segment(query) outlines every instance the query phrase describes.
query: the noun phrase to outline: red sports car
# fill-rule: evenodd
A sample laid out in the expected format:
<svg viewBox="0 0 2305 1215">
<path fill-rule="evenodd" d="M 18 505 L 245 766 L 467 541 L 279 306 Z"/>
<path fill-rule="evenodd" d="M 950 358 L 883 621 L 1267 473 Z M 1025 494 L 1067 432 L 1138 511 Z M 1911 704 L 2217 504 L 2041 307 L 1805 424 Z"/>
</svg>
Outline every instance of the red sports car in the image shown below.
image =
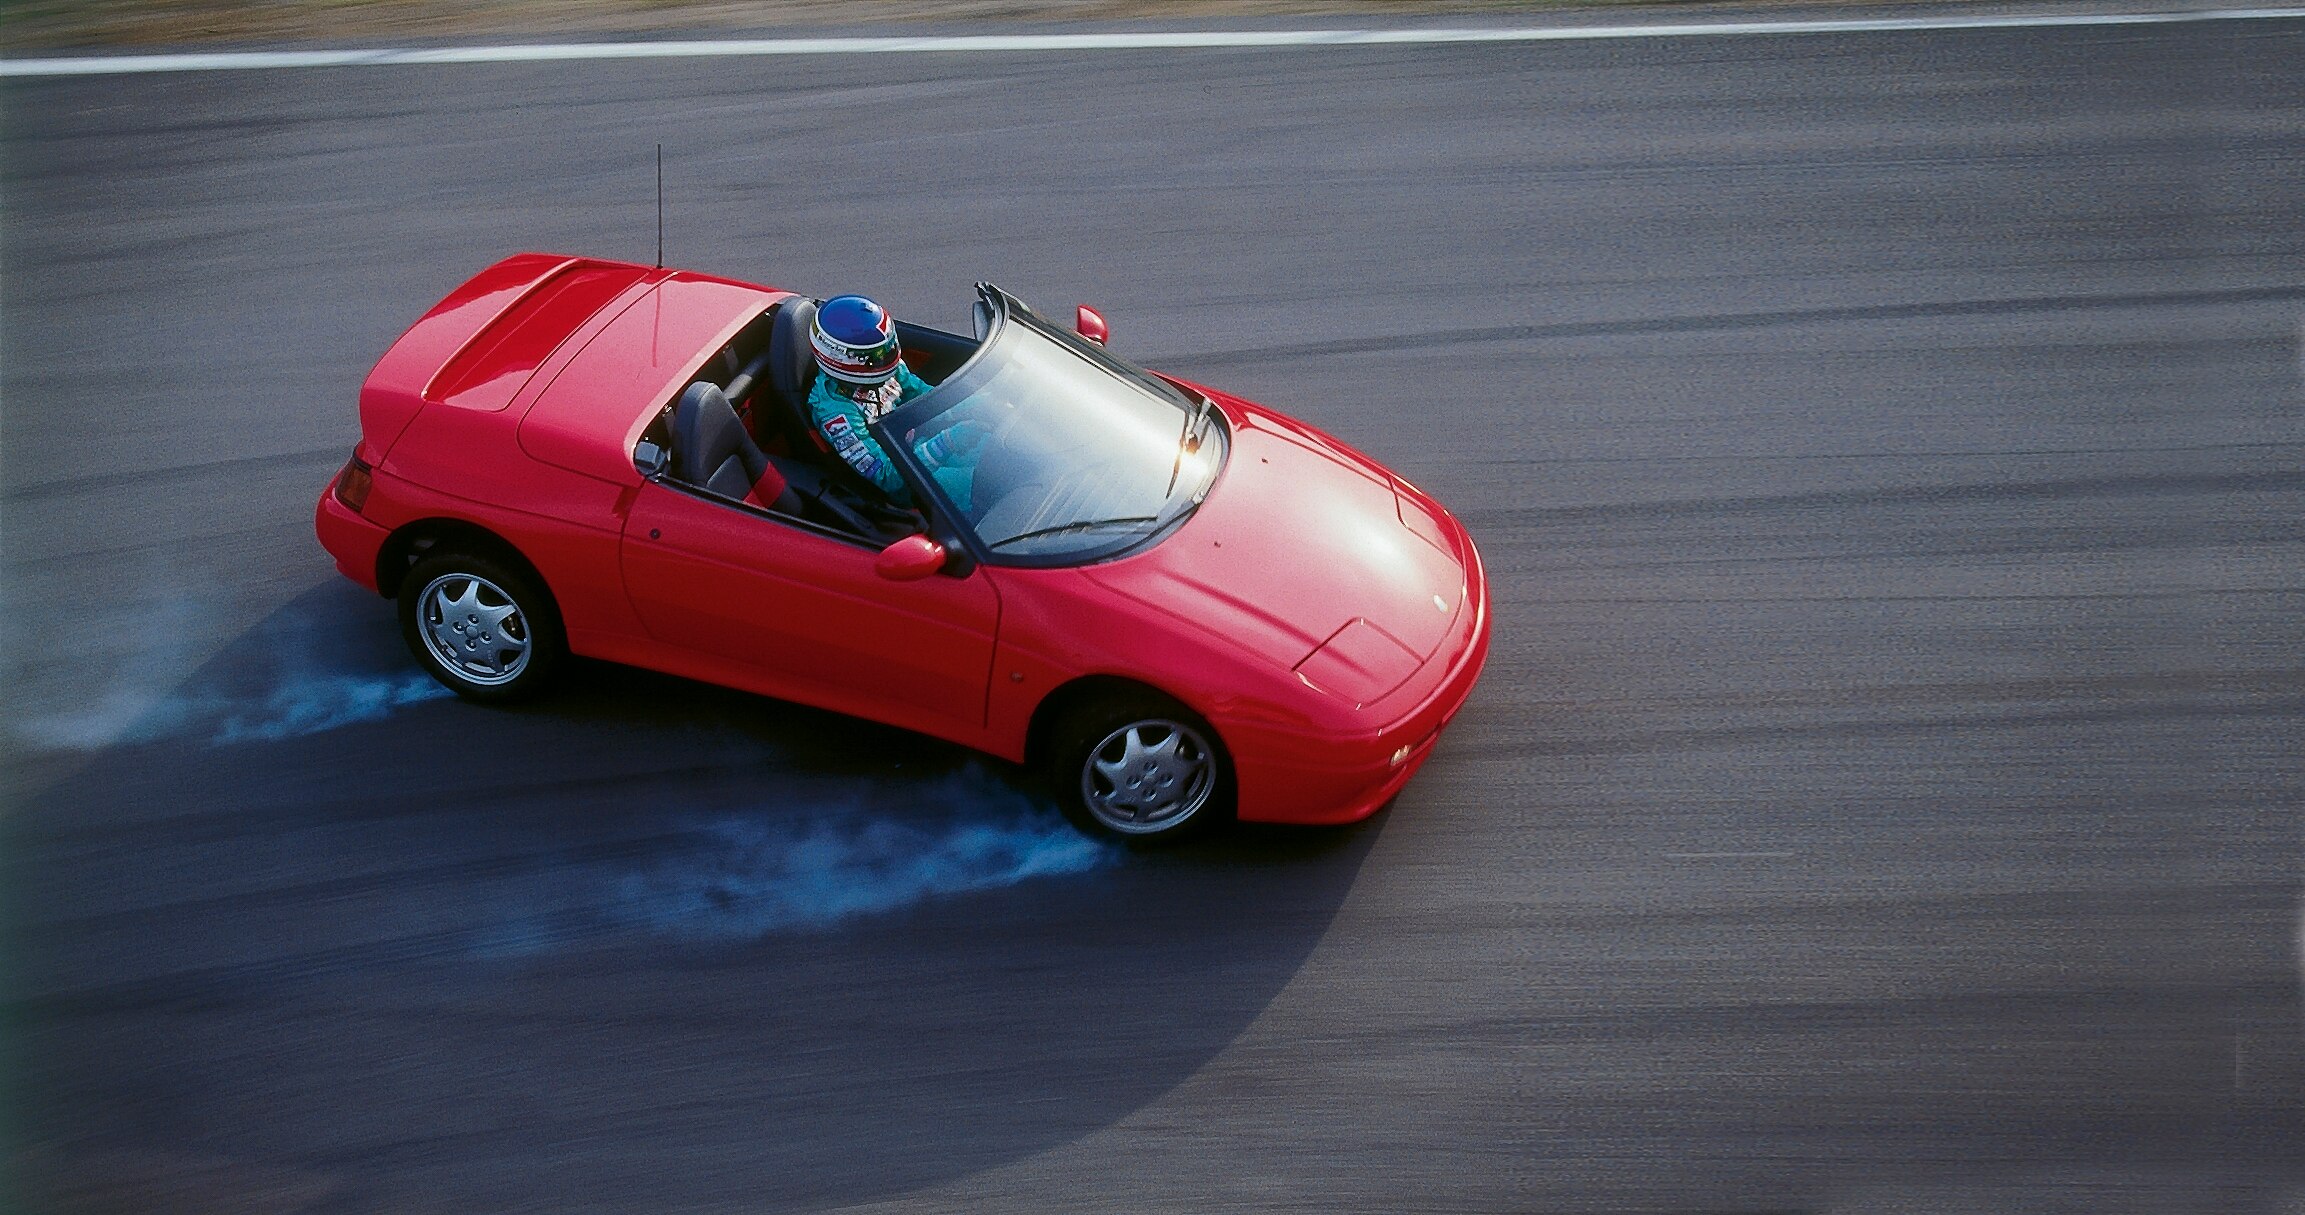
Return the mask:
<svg viewBox="0 0 2305 1215">
<path fill-rule="evenodd" d="M 914 493 L 901 506 L 828 452 L 806 413 L 815 300 L 710 275 L 589 259 L 522 253 L 484 270 L 427 313 L 383 356 L 360 392 L 361 442 L 317 504 L 316 531 L 344 575 L 397 601 L 409 647 L 441 682 L 473 701 L 509 700 L 540 688 L 570 654 L 621 662 L 830 709 L 938 736 L 1043 771 L 1067 813 L 1088 830 L 1129 838 L 1172 837 L 1225 818 L 1334 825 L 1369 816 L 1406 784 L 1473 687 L 1488 651 L 1489 602 L 1481 561 L 1465 528 L 1433 499 L 1333 437 L 1253 403 L 1132 366 L 1103 350 L 1103 318 L 1083 307 L 1075 331 L 1049 322 L 992 285 L 978 286 L 973 338 L 898 322 L 904 361 L 933 388 L 871 424 Z M 960 480 L 926 462 L 932 440 L 965 424 L 977 455 Z"/>
</svg>

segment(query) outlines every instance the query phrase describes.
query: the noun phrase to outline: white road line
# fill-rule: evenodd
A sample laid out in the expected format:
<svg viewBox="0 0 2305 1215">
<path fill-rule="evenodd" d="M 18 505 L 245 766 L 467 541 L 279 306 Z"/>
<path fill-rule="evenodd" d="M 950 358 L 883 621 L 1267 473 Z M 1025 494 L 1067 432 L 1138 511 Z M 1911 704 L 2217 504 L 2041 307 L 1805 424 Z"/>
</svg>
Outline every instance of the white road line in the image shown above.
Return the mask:
<svg viewBox="0 0 2305 1215">
<path fill-rule="evenodd" d="M 235 52 L 0 59 L 0 78 L 366 66 L 401 66 L 627 59 L 930 53 L 1017 53 L 1110 50 L 1222 49 L 1513 43 L 1730 36 L 2125 26 L 2305 18 L 2305 9 L 2227 9 L 2203 11 L 1649 24 L 1543 28 L 1149 32 L 1135 33 L 699 40 L 260 52 Z"/>
</svg>

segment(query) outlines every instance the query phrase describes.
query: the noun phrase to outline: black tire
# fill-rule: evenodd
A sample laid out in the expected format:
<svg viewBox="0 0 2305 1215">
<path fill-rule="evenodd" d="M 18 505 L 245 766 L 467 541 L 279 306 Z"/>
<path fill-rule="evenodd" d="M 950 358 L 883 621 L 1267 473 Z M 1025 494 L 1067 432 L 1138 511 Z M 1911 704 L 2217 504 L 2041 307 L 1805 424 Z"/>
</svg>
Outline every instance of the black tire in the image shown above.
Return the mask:
<svg viewBox="0 0 2305 1215">
<path fill-rule="evenodd" d="M 434 678 L 464 698 L 483 703 L 507 703 L 533 696 L 548 684 L 566 657 L 566 642 L 556 605 L 539 580 L 517 563 L 483 553 L 451 551 L 430 555 L 415 563 L 402 581 L 398 604 L 404 638 L 412 653 Z"/>
<path fill-rule="evenodd" d="M 1169 697 L 1148 691 L 1104 696 L 1071 712 L 1053 735 L 1041 777 L 1071 822 L 1091 835 L 1138 844 L 1164 844 L 1202 834 L 1232 820 L 1234 793 L 1232 765 L 1220 738 L 1204 719 Z"/>
</svg>

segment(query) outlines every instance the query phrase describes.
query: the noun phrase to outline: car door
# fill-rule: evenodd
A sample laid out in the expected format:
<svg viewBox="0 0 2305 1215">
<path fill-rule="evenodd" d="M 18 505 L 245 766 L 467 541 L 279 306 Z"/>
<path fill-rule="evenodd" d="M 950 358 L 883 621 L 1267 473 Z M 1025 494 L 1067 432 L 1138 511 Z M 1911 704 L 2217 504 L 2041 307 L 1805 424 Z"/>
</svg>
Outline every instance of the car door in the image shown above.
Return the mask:
<svg viewBox="0 0 2305 1215">
<path fill-rule="evenodd" d="M 985 570 L 898 583 L 875 573 L 877 549 L 784 520 L 647 482 L 639 486 L 627 518 L 622 548 L 625 585 L 644 628 L 658 641 L 747 668 L 728 680 L 785 697 L 965 741 L 981 735 L 998 615 L 998 596 Z"/>
</svg>

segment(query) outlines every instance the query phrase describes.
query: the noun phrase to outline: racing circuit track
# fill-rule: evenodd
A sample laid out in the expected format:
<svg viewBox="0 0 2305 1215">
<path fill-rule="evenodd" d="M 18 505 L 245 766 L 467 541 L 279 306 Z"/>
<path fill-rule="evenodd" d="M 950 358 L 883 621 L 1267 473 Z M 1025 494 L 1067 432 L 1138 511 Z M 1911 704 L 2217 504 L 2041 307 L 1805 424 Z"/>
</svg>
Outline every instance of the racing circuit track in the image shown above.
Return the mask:
<svg viewBox="0 0 2305 1215">
<path fill-rule="evenodd" d="M 2305 1203 L 2305 1054 L 2299 963 L 2305 519 L 2305 20 L 2155 26 L 1431 46 L 456 65 L 9 81 L 5 83 L 5 591 L 12 1111 L 26 1205 L 69 1211 L 290 1212 L 949 1210 L 2276 1212 Z M 668 261 L 813 291 L 873 290 L 902 315 L 963 329 L 970 283 L 988 277 L 1052 312 L 1094 301 L 1126 355 L 1308 416 L 1432 489 L 1474 528 L 1496 581 L 1496 655 L 1466 714 L 1390 813 L 1355 831 L 1258 833 L 1155 857 L 1114 857 L 1076 843 L 991 770 L 919 737 L 624 670 L 584 669 L 559 699 L 507 713 L 426 695 L 384 605 L 339 583 L 310 535 L 309 502 L 353 441 L 355 386 L 399 328 L 475 267 L 523 247 L 650 259 L 654 144 L 665 144 Z"/>
</svg>

